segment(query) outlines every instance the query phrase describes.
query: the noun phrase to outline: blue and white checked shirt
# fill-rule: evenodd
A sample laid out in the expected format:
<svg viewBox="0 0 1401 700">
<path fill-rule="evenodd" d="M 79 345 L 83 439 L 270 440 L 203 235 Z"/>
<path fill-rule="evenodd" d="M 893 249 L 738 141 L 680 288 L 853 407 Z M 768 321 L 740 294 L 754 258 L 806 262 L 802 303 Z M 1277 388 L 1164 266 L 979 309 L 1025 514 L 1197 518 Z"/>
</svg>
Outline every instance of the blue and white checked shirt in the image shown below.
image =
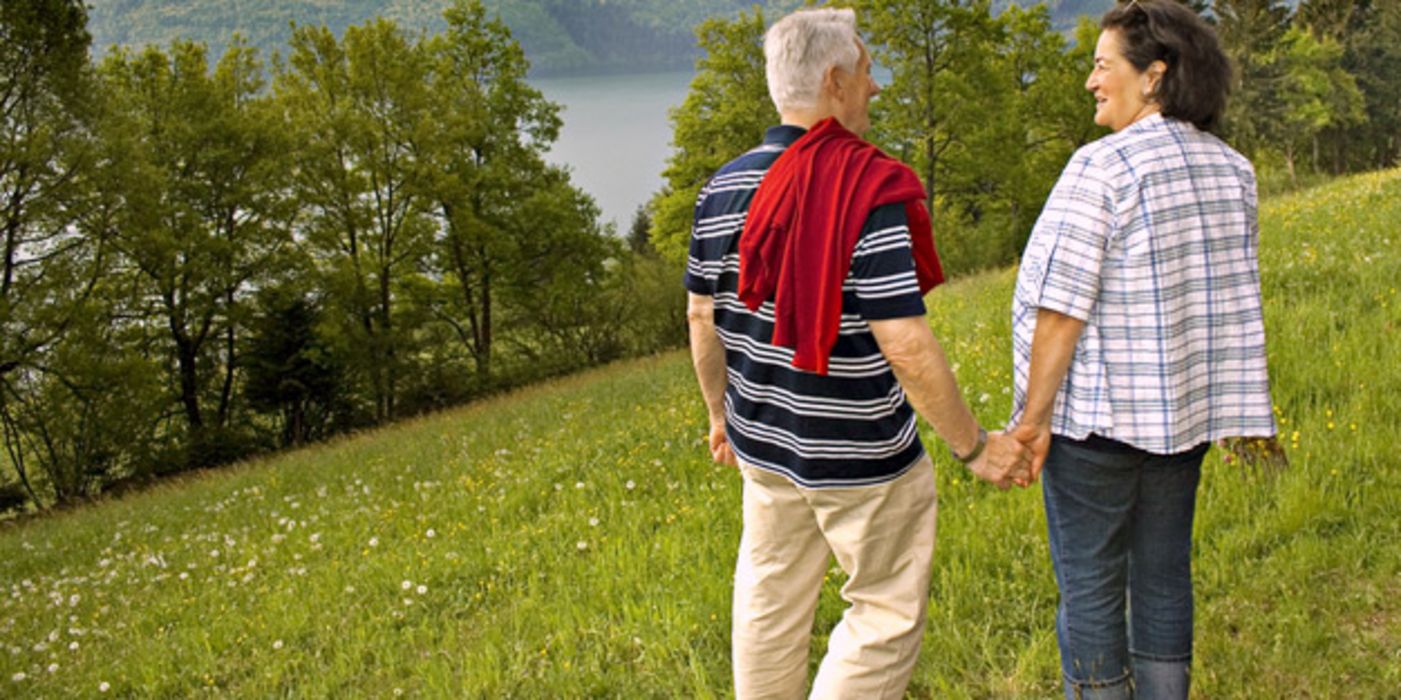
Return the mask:
<svg viewBox="0 0 1401 700">
<path fill-rule="evenodd" d="M 1012 422 L 1018 422 L 1024 409 L 1037 309 L 1046 308 L 1087 322 L 1056 400 L 1051 425 L 1052 433 L 1080 440 L 1094 433 L 1158 454 L 1180 453 L 1206 441 L 1235 436 L 1266 436 L 1276 434 L 1267 374 L 1257 254 L 1258 238 L 1256 181 L 1251 163 L 1217 138 L 1183 121 L 1152 115 L 1078 150 L 1065 168 L 1031 234 L 1019 270 L 1012 310 L 1015 389 Z"/>
</svg>

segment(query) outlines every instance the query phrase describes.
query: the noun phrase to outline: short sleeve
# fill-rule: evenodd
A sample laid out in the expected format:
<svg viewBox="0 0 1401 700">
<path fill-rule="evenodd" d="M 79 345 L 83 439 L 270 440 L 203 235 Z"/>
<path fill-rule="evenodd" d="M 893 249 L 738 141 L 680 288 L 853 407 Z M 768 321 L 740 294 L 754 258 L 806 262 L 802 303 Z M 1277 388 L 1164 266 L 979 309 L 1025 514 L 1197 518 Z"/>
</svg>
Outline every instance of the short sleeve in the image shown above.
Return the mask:
<svg viewBox="0 0 1401 700">
<path fill-rule="evenodd" d="M 1049 197 L 1031 233 L 1024 268 L 1031 276 L 1031 305 L 1051 310 L 1085 321 L 1089 320 L 1099 292 L 1102 266 L 1115 221 L 1114 195 L 1104 169 L 1082 152 L 1075 155 L 1065 169 Z"/>
<path fill-rule="evenodd" d="M 716 293 L 719 266 L 722 261 L 723 251 L 717 254 L 716 240 L 699 234 L 703 220 L 710 187 L 708 182 L 702 189 L 698 196 L 689 239 L 689 248 L 686 268 L 683 279 L 683 284 L 688 291 L 699 295 L 712 296 Z"/>
<path fill-rule="evenodd" d="M 878 207 L 870 214 L 854 249 L 847 281 L 857 298 L 861 316 L 867 321 L 925 315 L 926 311 L 915 270 L 913 253 L 904 205 L 897 203 Z"/>
</svg>

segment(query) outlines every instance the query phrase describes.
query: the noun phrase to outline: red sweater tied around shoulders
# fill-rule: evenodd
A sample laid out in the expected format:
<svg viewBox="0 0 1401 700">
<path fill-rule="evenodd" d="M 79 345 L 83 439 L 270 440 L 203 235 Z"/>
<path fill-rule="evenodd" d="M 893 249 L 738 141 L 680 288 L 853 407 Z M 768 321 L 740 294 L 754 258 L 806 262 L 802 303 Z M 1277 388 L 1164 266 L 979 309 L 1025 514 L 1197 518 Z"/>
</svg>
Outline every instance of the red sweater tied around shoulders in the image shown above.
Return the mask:
<svg viewBox="0 0 1401 700">
<path fill-rule="evenodd" d="M 843 127 L 835 118 L 824 119 L 785 150 L 765 175 L 753 198 L 739 243 L 740 265 L 738 296 L 752 312 L 769 299 L 773 299 L 775 323 L 771 344 L 794 349 L 793 367 L 826 375 L 831 351 L 837 339 L 843 300 L 842 285 L 849 272 L 854 249 L 869 214 L 882 205 L 904 203 L 920 291 L 926 293 L 945 279 L 934 244 L 924 189 L 915 172 Z"/>
</svg>

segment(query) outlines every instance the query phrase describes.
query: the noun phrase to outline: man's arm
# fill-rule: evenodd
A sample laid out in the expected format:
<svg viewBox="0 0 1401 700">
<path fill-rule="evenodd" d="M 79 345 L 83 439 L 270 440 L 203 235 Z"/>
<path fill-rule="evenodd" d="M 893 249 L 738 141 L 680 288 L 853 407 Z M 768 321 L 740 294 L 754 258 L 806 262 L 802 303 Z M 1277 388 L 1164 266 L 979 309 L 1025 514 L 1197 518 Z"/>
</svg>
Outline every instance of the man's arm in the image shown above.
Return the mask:
<svg viewBox="0 0 1401 700">
<path fill-rule="evenodd" d="M 724 396 L 727 383 L 727 373 L 724 347 L 715 327 L 713 301 L 712 297 L 690 292 L 688 296 L 687 315 L 693 364 L 709 415 L 709 444 L 713 459 L 718 462 L 733 466 L 738 463 L 725 435 Z"/>
<path fill-rule="evenodd" d="M 1032 450 L 1032 480 L 1037 477 L 1044 465 L 1051 441 L 1050 422 L 1056 396 L 1065 378 L 1085 322 L 1074 317 L 1041 307 L 1037 312 L 1037 319 L 1032 344 L 1028 380 L 1026 404 L 1021 420 L 1011 434 Z"/>
<path fill-rule="evenodd" d="M 869 326 L 881 350 L 913 406 L 955 453 L 962 455 L 970 454 L 976 448 L 980 427 L 960 394 L 955 378 L 942 349 L 924 317 L 911 317 L 869 321 Z M 1006 490 L 1012 484 L 1025 485 L 1030 479 L 1029 452 L 1016 440 L 1003 434 L 991 434 L 983 452 L 968 465 L 975 475 Z"/>
</svg>

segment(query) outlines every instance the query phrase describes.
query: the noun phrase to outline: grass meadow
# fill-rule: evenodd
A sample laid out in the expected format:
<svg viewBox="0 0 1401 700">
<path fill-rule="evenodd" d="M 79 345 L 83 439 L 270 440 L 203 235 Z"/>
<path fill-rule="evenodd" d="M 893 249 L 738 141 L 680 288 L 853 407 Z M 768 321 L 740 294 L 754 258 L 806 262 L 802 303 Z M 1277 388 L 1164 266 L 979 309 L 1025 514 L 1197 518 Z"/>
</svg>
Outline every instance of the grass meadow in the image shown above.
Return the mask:
<svg viewBox="0 0 1401 700">
<path fill-rule="evenodd" d="M 730 580 L 740 527 L 738 475 L 707 460 L 704 410 L 684 352 L 594 370 L 467 407 L 254 463 L 168 482 L 145 492 L 0 528 L 0 697 L 271 697 L 710 698 L 730 695 L 728 640 Z M 1401 297 L 1401 170 L 1344 179 L 1264 203 L 1261 262 L 1275 403 L 1291 467 L 1278 475 L 1250 471 L 1209 454 L 1200 493 L 1196 557 L 1198 615 L 1195 698 L 1401 698 Z M 1052 616 L 1055 600 L 1038 487 L 1004 494 L 971 479 L 926 431 L 936 461 L 940 494 L 939 538 L 926 639 L 909 695 L 918 698 L 1052 698 L 1060 692 Z M 1010 403 L 1009 307 L 1011 270 L 960 280 L 930 295 L 930 319 L 978 416 L 989 426 L 1004 422 Z M 813 650 L 820 652 L 841 611 L 839 570 L 832 570 L 822 595 Z"/>
</svg>

